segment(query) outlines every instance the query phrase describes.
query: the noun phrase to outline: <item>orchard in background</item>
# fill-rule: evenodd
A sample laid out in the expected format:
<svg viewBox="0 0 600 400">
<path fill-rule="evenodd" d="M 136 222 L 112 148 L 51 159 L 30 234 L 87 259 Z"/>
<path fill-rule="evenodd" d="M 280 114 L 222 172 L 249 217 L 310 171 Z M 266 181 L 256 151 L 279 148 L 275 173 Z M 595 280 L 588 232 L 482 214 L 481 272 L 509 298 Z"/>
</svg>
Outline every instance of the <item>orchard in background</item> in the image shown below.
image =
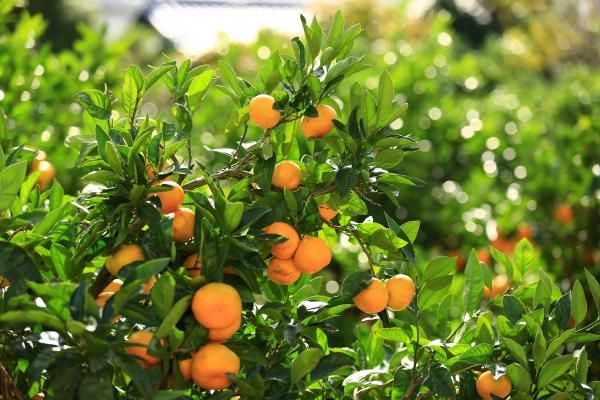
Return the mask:
<svg viewBox="0 0 600 400">
<path fill-rule="evenodd" d="M 171 399 L 186 398 L 231 399 L 408 399 L 439 398 L 588 399 L 600 395 L 600 383 L 587 381 L 588 360 L 586 346 L 599 340 L 600 284 L 589 272 L 565 295 L 540 267 L 537 253 L 525 238 L 516 245 L 512 258 L 491 247 L 494 268 L 481 263 L 472 250 L 463 275 L 456 272 L 455 258 L 420 259 L 412 246 L 419 229 L 417 220 L 401 224 L 377 202 L 381 193 L 395 198 L 423 183 L 404 173 L 404 156 L 416 150 L 415 140 L 389 128 L 408 108 L 396 101 L 391 76 L 383 72 L 375 92 L 353 82 L 347 96 L 340 96 L 339 85 L 367 67 L 362 58 L 350 55 L 361 26 L 346 28 L 339 12 L 324 32 L 318 22 L 301 19 L 306 37 L 292 39 L 292 53 L 272 53 L 253 82 L 238 77 L 229 64 L 220 61 L 218 70 L 170 61 L 143 74 L 137 66 L 128 67 L 121 88 L 85 90 L 74 95 L 84 111 L 85 129 L 67 139 L 67 146 L 79 149 L 78 167 L 86 172 L 83 191 L 76 197 L 66 195 L 59 182 L 44 178 L 38 151 L 17 144 L 2 112 L 0 124 L 0 272 L 3 290 L 0 305 L 0 391 L 5 398 Z M 213 171 L 192 158 L 191 137 L 194 113 L 202 113 L 203 100 L 219 76 L 217 88 L 235 101 L 241 139 L 234 148 L 209 149 L 226 155 L 224 167 Z M 366 267 L 346 275 L 337 296 L 324 295 L 323 276 L 342 244 L 359 246 L 366 258 Z M 162 83 L 170 95 L 169 113 L 154 115 L 140 113 L 146 93 Z M 355 317 L 351 346 L 332 346 L 340 332 L 338 318 L 346 313 Z M 369 216 L 368 206 L 382 209 L 376 217 Z M 592 294 L 588 305 L 583 286 Z"/>
</svg>

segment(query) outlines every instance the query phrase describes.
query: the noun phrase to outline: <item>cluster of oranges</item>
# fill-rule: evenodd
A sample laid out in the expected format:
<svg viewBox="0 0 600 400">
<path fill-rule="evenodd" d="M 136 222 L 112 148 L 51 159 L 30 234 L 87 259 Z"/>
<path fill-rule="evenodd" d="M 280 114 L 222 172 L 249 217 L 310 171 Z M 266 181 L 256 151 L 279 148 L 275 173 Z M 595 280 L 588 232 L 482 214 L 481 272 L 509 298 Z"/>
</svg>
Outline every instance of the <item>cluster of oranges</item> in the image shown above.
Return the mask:
<svg viewBox="0 0 600 400">
<path fill-rule="evenodd" d="M 283 285 L 288 285 L 293 283 L 299 279 L 302 273 L 311 274 L 317 273 L 327 266 L 330 262 L 332 257 L 332 252 L 325 240 L 306 234 L 301 239 L 296 230 L 290 225 L 284 222 L 275 222 L 264 229 L 265 233 L 279 235 L 286 239 L 284 242 L 275 244 L 271 248 L 272 257 L 268 264 L 267 271 L 268 277 L 274 282 Z"/>
<path fill-rule="evenodd" d="M 383 311 L 386 307 L 396 311 L 401 311 L 406 309 L 410 304 L 415 294 L 415 285 L 413 281 L 409 276 L 402 274 L 397 274 L 389 279 L 385 284 L 380 280 L 376 278 L 373 279 L 367 288 L 363 289 L 358 295 L 354 297 L 354 303 L 360 310 L 366 313 L 373 314 Z"/>
</svg>

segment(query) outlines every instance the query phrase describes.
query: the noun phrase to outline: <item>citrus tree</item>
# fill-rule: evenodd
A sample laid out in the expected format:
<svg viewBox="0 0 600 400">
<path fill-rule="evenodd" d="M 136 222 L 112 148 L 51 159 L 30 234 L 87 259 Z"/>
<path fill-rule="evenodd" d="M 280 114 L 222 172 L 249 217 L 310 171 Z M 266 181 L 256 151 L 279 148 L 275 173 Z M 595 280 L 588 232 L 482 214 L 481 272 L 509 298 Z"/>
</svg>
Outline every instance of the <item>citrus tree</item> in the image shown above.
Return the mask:
<svg viewBox="0 0 600 400">
<path fill-rule="evenodd" d="M 85 90 L 74 95 L 84 111 L 84 133 L 69 137 L 68 146 L 79 149 L 78 167 L 86 172 L 83 189 L 77 196 L 67 196 L 58 181 L 39 182 L 40 173 L 27 174 L 28 164 L 36 162 L 37 151 L 14 145 L 15 137 L 2 118 L 0 125 L 0 280 L 0 385 L 4 398 L 174 399 L 179 398 L 307 399 L 432 398 L 488 399 L 589 398 L 600 393 L 600 384 L 587 381 L 588 360 L 585 344 L 598 340 L 600 285 L 590 273 L 584 282 L 594 301 L 590 308 L 579 281 L 566 295 L 540 268 L 536 252 L 525 239 L 517 245 L 512 259 L 492 248 L 496 269 L 483 265 L 472 251 L 464 274 L 455 275 L 455 258 L 443 257 L 427 260 L 413 246 L 420 225 L 416 220 L 401 224 L 376 201 L 382 192 L 400 195 L 421 182 L 403 173 L 403 156 L 415 150 L 414 140 L 388 127 L 405 113 L 406 105 L 397 103 L 390 74 L 382 73 L 377 90 L 366 90 L 356 81 L 347 96 L 339 96 L 339 85 L 364 68 L 363 58 L 349 54 L 362 28 L 356 25 L 345 29 L 342 13 L 337 13 L 325 32 L 316 20 L 301 19 L 305 39 L 293 38 L 290 53 L 273 53 L 252 82 L 239 78 L 229 64 L 220 61 L 217 69 L 170 61 L 143 74 L 137 66 L 128 67 L 121 88 Z M 202 112 L 205 94 L 215 84 L 237 104 L 238 121 L 227 128 L 238 132 L 241 140 L 232 148 L 192 150 L 193 114 Z M 341 289 L 324 290 L 327 268 L 348 245 L 361 250 L 351 272 L 340 278 Z M 167 88 L 171 105 L 167 112 L 151 116 L 140 111 L 147 93 L 160 84 Z M 222 168 L 212 169 L 194 159 L 194 153 L 216 150 L 227 158 Z M 354 318 L 350 328 L 337 323 L 340 316 Z M 351 339 L 342 343 L 337 338 L 350 329 Z M 372 207 L 381 209 L 375 218 L 368 213 Z"/>
</svg>

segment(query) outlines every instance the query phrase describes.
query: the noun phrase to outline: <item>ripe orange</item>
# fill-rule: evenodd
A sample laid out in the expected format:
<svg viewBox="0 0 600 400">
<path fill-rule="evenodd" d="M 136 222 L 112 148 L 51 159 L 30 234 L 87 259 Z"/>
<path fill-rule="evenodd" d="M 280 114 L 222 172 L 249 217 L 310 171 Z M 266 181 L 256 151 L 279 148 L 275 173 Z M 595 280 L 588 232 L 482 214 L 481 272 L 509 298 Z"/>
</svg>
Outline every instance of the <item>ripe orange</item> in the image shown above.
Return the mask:
<svg viewBox="0 0 600 400">
<path fill-rule="evenodd" d="M 187 208 L 178 208 L 174 213 L 173 221 L 172 226 L 172 237 L 175 242 L 183 243 L 186 242 L 192 238 L 194 234 L 195 220 L 195 213 L 191 210 Z"/>
<path fill-rule="evenodd" d="M 353 299 L 356 306 L 363 312 L 372 314 L 382 312 L 388 304 L 389 293 L 386 287 L 379 279 L 375 278 L 366 289 L 364 289 Z"/>
<path fill-rule="evenodd" d="M 393 310 L 397 311 L 401 311 L 407 308 L 410 304 L 415 294 L 415 285 L 413 281 L 409 276 L 402 274 L 397 274 L 388 280 L 386 287 L 389 295 L 388 303 L 387 306 Z"/>
<path fill-rule="evenodd" d="M 274 282 L 281 285 L 288 285 L 293 283 L 299 279 L 301 275 L 301 272 L 297 270 L 292 259 L 281 259 L 273 257 L 268 264 L 267 270 L 267 274 L 270 279 Z"/>
<path fill-rule="evenodd" d="M 31 165 L 30 170 L 33 171 L 37 171 L 39 167 L 39 163 L 47 159 L 47 153 L 41 150 L 38 150 L 38 152 L 34 159 L 31 161 Z"/>
<path fill-rule="evenodd" d="M 300 184 L 302 176 L 302 172 L 300 168 L 297 164 L 293 162 L 288 160 L 284 160 L 276 164 L 272 177 L 272 185 L 278 188 L 282 189 L 286 188 L 292 190 L 297 188 Z"/>
<path fill-rule="evenodd" d="M 231 325 L 227 327 L 220 329 L 210 329 L 209 332 L 208 339 L 213 342 L 223 342 L 227 340 L 235 334 L 239 329 L 241 325 L 241 314 L 240 317 Z"/>
<path fill-rule="evenodd" d="M 334 127 L 333 121 L 337 116 L 336 111 L 328 105 L 321 104 L 317 106 L 318 117 L 304 117 L 301 124 L 301 130 L 306 138 L 321 138 L 328 134 Z"/>
<path fill-rule="evenodd" d="M 148 295 L 153 287 L 157 280 L 158 279 L 154 276 L 152 276 L 142 287 L 142 293 L 146 295 Z"/>
<path fill-rule="evenodd" d="M 192 363 L 192 358 L 188 358 L 186 359 L 182 359 L 178 361 L 178 365 L 182 376 L 184 381 L 191 379 Z M 193 358 L 193 354 L 192 352 L 192 356 Z"/>
<path fill-rule="evenodd" d="M 37 183 L 42 191 L 46 189 L 52 182 L 56 175 L 56 170 L 54 166 L 49 162 L 45 160 L 42 160 L 32 166 L 32 172 L 40 171 L 40 174 L 38 178 Z"/>
<path fill-rule="evenodd" d="M 486 249 L 478 249 L 476 253 L 478 259 L 480 263 L 486 264 L 486 265 L 490 266 L 490 261 L 491 263 L 489 251 Z"/>
<path fill-rule="evenodd" d="M 329 221 L 334 218 L 337 214 L 337 211 L 336 211 L 330 207 L 327 203 L 324 203 L 319 206 L 319 214 L 321 218 L 327 221 Z"/>
<path fill-rule="evenodd" d="M 127 341 L 127 345 L 125 351 L 129 354 L 139 358 L 138 362 L 142 367 L 147 368 L 156 365 L 160 362 L 159 358 L 149 354 L 147 347 L 154 336 L 152 332 L 145 330 L 139 331 L 132 333 Z"/>
<path fill-rule="evenodd" d="M 287 238 L 286 241 L 273 245 L 271 249 L 271 254 L 276 257 L 282 259 L 288 259 L 293 257 L 300 242 L 300 239 L 294 227 L 284 222 L 275 222 L 265 228 L 264 227 L 264 232 L 270 234 L 275 234 Z"/>
<path fill-rule="evenodd" d="M 280 120 L 280 112 L 273 109 L 273 107 L 275 100 L 271 95 L 261 94 L 250 100 L 248 108 L 249 117 L 255 124 L 265 129 L 272 128 L 278 124 Z"/>
<path fill-rule="evenodd" d="M 123 281 L 119 279 L 115 279 L 109 283 L 103 290 L 103 292 L 111 292 L 116 293 L 122 287 L 123 283 Z"/>
<path fill-rule="evenodd" d="M 504 398 L 508 396 L 512 390 L 512 384 L 507 374 L 502 375 L 497 379 L 495 379 L 491 371 L 486 371 L 480 375 L 476 383 L 476 389 L 479 395 L 485 400 L 492 400 L 492 394 L 499 397 Z"/>
<path fill-rule="evenodd" d="M 506 292 L 510 287 L 510 282 L 508 276 L 501 274 L 494 277 L 492 281 L 492 286 L 491 291 L 488 287 L 484 287 L 483 294 L 486 299 L 492 299 Z"/>
<path fill-rule="evenodd" d="M 0 275 L 0 289 L 7 287 L 12 283 L 7 279 Z"/>
<path fill-rule="evenodd" d="M 114 292 L 110 292 L 104 291 L 98 295 L 96 299 L 96 303 L 99 308 L 103 308 L 106 304 L 109 299 L 115 294 Z"/>
<path fill-rule="evenodd" d="M 202 267 L 200 258 L 198 257 L 198 253 L 194 253 L 187 257 L 183 264 L 187 271 L 188 276 L 192 277 L 196 277 L 201 275 L 201 267 Z"/>
<path fill-rule="evenodd" d="M 142 249 L 139 245 L 131 244 L 126 245 L 122 245 L 113 253 L 106 258 L 105 264 L 107 269 L 113 276 L 117 275 L 122 268 L 127 265 L 137 261 L 144 261 L 145 257 Z"/>
<path fill-rule="evenodd" d="M 192 311 L 197 321 L 206 328 L 211 329 L 222 329 L 232 325 L 240 318 L 242 307 L 241 299 L 236 289 L 226 283 L 214 282 L 205 285 L 196 291 L 192 301 Z"/>
<path fill-rule="evenodd" d="M 234 352 L 224 345 L 216 343 L 209 343 L 200 348 L 193 357 L 191 376 L 195 383 L 202 388 L 208 390 L 221 390 L 232 384 L 226 373 L 238 374 L 240 369 L 240 359 Z"/>
<path fill-rule="evenodd" d="M 572 208 L 569 204 L 565 203 L 560 203 L 562 204 L 559 204 L 555 211 L 555 219 L 563 224 L 568 224 L 572 222 L 574 218 L 574 214 Z"/>
<path fill-rule="evenodd" d="M 173 181 L 164 181 L 156 184 L 165 187 L 170 187 L 170 190 L 166 191 L 158 192 L 149 194 L 149 197 L 159 197 L 161 204 L 161 213 L 166 214 L 176 211 L 182 204 L 184 200 L 185 194 L 183 188 L 177 183 Z"/>
<path fill-rule="evenodd" d="M 294 255 L 294 262 L 296 269 L 302 272 L 310 274 L 318 272 L 327 266 L 330 262 L 332 258 L 332 252 L 326 241 L 320 238 L 308 235 L 304 235 Z"/>
</svg>

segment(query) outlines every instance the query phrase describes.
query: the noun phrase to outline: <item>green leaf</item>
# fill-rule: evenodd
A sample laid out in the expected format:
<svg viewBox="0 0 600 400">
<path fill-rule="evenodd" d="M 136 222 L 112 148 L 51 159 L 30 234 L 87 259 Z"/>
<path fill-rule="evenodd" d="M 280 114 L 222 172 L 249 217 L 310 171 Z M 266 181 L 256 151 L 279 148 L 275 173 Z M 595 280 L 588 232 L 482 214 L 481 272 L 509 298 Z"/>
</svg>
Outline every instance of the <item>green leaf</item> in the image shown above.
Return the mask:
<svg viewBox="0 0 600 400">
<path fill-rule="evenodd" d="M 424 379 L 423 384 L 429 388 L 433 393 L 444 398 L 456 399 L 456 392 L 454 382 L 451 373 L 447 367 L 439 363 L 435 363 L 430 366 Z"/>
<path fill-rule="evenodd" d="M 576 364 L 575 373 L 575 378 L 579 383 L 583 384 L 587 384 L 588 366 L 588 361 L 587 352 L 584 346 L 579 353 Z"/>
<path fill-rule="evenodd" d="M 147 75 L 144 81 L 144 91 L 147 91 L 149 89 L 159 80 L 167 73 L 175 68 L 175 62 L 171 61 L 160 66 L 152 69 Z"/>
<path fill-rule="evenodd" d="M 493 356 L 493 346 L 490 344 L 477 344 L 460 355 L 447 360 L 445 364 L 453 373 L 457 371 L 466 369 L 467 368 L 490 363 Z"/>
<path fill-rule="evenodd" d="M 538 332 L 534 340 L 533 347 L 533 354 L 535 367 L 538 369 L 542 366 L 546 358 L 547 344 L 546 340 L 542 332 Z"/>
<path fill-rule="evenodd" d="M 199 75 L 195 77 L 192 81 L 188 90 L 188 103 L 191 110 L 195 110 L 199 106 L 208 90 L 214 81 L 216 73 L 215 70 L 210 69 L 203 72 Z"/>
<path fill-rule="evenodd" d="M 110 165 L 114 172 L 123 177 L 123 170 L 121 158 L 118 151 L 116 147 L 112 142 L 108 141 L 105 145 L 105 152 L 108 164 Z"/>
<path fill-rule="evenodd" d="M 150 296 L 152 300 L 152 306 L 160 317 L 163 318 L 167 315 L 173 304 L 175 296 L 175 280 L 170 273 L 163 273 L 154 285 L 150 293 Z"/>
<path fill-rule="evenodd" d="M 341 295 L 346 301 L 350 301 L 364 289 L 368 287 L 374 279 L 371 274 L 363 271 L 356 271 L 349 274 L 345 279 L 342 284 Z"/>
<path fill-rule="evenodd" d="M 533 263 L 533 248 L 530 242 L 526 238 L 522 238 L 517 244 L 515 248 L 513 258 L 515 266 L 520 272 L 520 276 L 525 276 L 527 271 L 532 267 Z"/>
<path fill-rule="evenodd" d="M 382 150 L 378 152 L 375 158 L 374 165 L 379 168 L 385 169 L 387 170 L 392 169 L 401 163 L 404 157 L 404 151 L 397 149 L 392 148 L 388 148 Z"/>
<path fill-rule="evenodd" d="M 238 96 L 242 94 L 242 90 L 238 81 L 236 74 L 232 68 L 227 62 L 223 61 L 219 61 L 218 66 L 221 78 Z"/>
<path fill-rule="evenodd" d="M 340 39 L 344 31 L 344 18 L 342 13 L 339 9 L 335 14 L 333 18 L 329 27 L 329 30 L 327 38 L 327 45 L 334 48 L 337 46 Z"/>
<path fill-rule="evenodd" d="M 234 231 L 240 224 L 244 211 L 244 203 L 240 202 L 226 202 L 225 204 L 224 217 L 227 231 L 230 232 Z"/>
<path fill-rule="evenodd" d="M 538 390 L 544 389 L 547 385 L 551 383 L 556 379 L 564 375 L 571 367 L 573 359 L 573 355 L 565 355 L 563 356 L 559 356 L 552 359 L 545 364 L 540 371 L 537 382 Z"/>
<path fill-rule="evenodd" d="M 181 318 L 188 310 L 194 296 L 190 294 L 178 300 L 172 308 L 171 307 L 167 308 L 167 312 L 165 316 L 155 334 L 157 338 L 163 338 L 168 336 L 173 328 L 178 322 Z M 151 293 L 152 295 L 156 290 L 156 284 Z M 160 278 L 157 283 L 157 285 L 160 281 Z M 154 305 L 154 298 L 153 300 L 153 307 Z"/>
<path fill-rule="evenodd" d="M 27 171 L 27 165 L 26 161 L 21 161 L 10 165 L 0 171 L 0 213 L 1 213 L 10 208 L 17 197 L 21 185 L 25 179 L 26 169 Z"/>
<path fill-rule="evenodd" d="M 592 295 L 598 313 L 600 314 L 600 284 L 590 272 L 589 272 L 586 267 L 585 272 L 586 279 L 590 288 L 590 291 Z"/>
<path fill-rule="evenodd" d="M 331 353 L 321 359 L 316 367 L 312 370 L 311 375 L 311 380 L 314 381 L 324 378 L 328 376 L 336 374 L 337 371 L 346 366 L 350 366 L 354 363 L 354 359 L 348 355 L 341 353 Z"/>
<path fill-rule="evenodd" d="M 572 315 L 575 321 L 575 325 L 579 325 L 585 318 L 587 313 L 587 303 L 584 291 L 582 286 L 578 279 L 576 280 L 572 289 L 571 298 L 571 307 Z"/>
<path fill-rule="evenodd" d="M 7 117 L 2 107 L 0 107 L 0 140 L 4 140 L 8 137 L 6 120 L 7 122 Z M 2 167 L 4 163 L 2 163 L 4 162 L 0 163 L 0 167 Z"/>
<path fill-rule="evenodd" d="M 385 126 L 385 122 L 387 121 L 387 117 L 391 110 L 393 103 L 394 93 L 394 89 L 393 82 L 391 76 L 388 71 L 384 71 L 379 79 L 379 85 L 377 103 L 377 127 L 381 128 L 381 127 Z"/>
<path fill-rule="evenodd" d="M 111 107 L 109 98 L 106 94 L 96 89 L 90 89 L 78 93 L 74 96 L 81 106 L 94 118 L 104 120 L 108 120 L 111 115 Z"/>
<path fill-rule="evenodd" d="M 505 313 L 511 322 L 514 324 L 521 319 L 526 312 L 525 308 L 521 301 L 517 297 L 510 295 L 504 295 L 503 298 L 503 304 Z"/>
<path fill-rule="evenodd" d="M 312 371 L 316 367 L 323 356 L 323 352 L 319 349 L 315 348 L 309 348 L 301 353 L 292 361 L 291 366 L 291 383 L 293 384 L 297 382 Z"/>
<path fill-rule="evenodd" d="M 423 273 L 422 283 L 425 283 L 436 278 L 446 276 L 452 274 L 455 270 L 456 259 L 448 257 L 437 257 L 430 262 L 426 267 Z"/>
<path fill-rule="evenodd" d="M 515 361 L 522 365 L 528 365 L 527 356 L 525 350 L 516 342 L 511 339 L 503 337 L 502 340 Z"/>
<path fill-rule="evenodd" d="M 114 399 L 114 390 L 112 382 L 112 375 L 110 371 L 104 371 L 101 373 L 89 373 L 83 376 L 79 384 L 78 398 L 92 400 L 109 400 Z"/>
<path fill-rule="evenodd" d="M 545 360 L 549 360 L 552 357 L 557 354 L 559 348 L 573 336 L 575 330 L 571 329 L 561 333 L 559 337 L 550 343 L 546 352 L 545 356 Z"/>
<path fill-rule="evenodd" d="M 130 119 L 133 119 L 137 112 L 137 108 L 141 99 L 142 93 L 144 86 L 144 81 L 140 68 L 134 65 L 130 65 L 128 68 L 124 78 L 121 99 L 123 106 Z"/>
<path fill-rule="evenodd" d="M 403 328 L 397 327 L 393 327 L 389 328 L 376 328 L 372 330 L 372 334 L 384 340 L 387 340 L 395 342 L 410 343 L 410 339 L 408 335 Z"/>
<path fill-rule="evenodd" d="M 514 388 L 518 389 L 520 391 L 528 393 L 531 389 L 532 381 L 529 371 L 519 363 L 513 363 L 508 366 L 506 371 Z"/>
<path fill-rule="evenodd" d="M 349 191 L 357 186 L 359 182 L 359 173 L 356 169 L 352 168 L 343 168 L 345 169 L 338 170 L 335 176 L 335 180 L 338 192 L 343 199 Z"/>
<path fill-rule="evenodd" d="M 471 250 L 465 271 L 464 303 L 465 308 L 465 312 L 471 314 L 478 309 L 482 298 L 484 285 L 484 275 L 482 269 L 483 268 L 479 261 L 475 250 Z"/>
</svg>

